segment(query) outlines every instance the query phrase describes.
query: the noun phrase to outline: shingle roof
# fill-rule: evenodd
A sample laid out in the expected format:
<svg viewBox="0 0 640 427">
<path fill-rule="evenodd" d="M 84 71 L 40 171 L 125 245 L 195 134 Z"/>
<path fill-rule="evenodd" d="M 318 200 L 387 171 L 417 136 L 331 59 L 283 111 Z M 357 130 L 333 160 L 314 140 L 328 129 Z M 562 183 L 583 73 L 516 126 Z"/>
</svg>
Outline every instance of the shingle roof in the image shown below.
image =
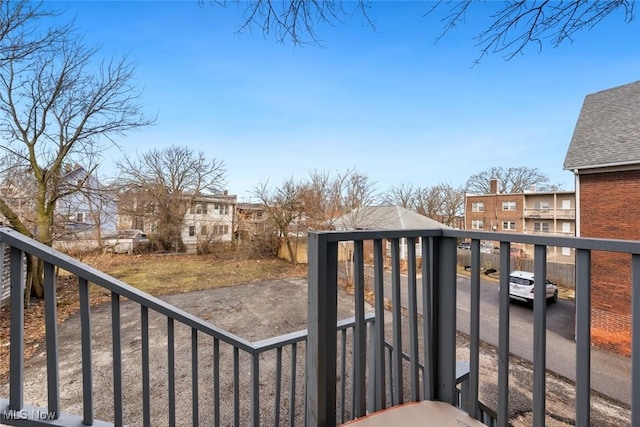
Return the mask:
<svg viewBox="0 0 640 427">
<path fill-rule="evenodd" d="M 564 169 L 568 170 L 579 169 L 586 169 L 621 165 L 640 164 L 640 81 L 594 93 L 586 96 L 564 161 Z"/>
<path fill-rule="evenodd" d="M 419 229 L 450 228 L 442 223 L 399 206 L 370 206 L 357 209 L 352 212 L 339 217 L 333 224 L 339 229 L 367 229 L 371 230 L 410 229 Z"/>
</svg>

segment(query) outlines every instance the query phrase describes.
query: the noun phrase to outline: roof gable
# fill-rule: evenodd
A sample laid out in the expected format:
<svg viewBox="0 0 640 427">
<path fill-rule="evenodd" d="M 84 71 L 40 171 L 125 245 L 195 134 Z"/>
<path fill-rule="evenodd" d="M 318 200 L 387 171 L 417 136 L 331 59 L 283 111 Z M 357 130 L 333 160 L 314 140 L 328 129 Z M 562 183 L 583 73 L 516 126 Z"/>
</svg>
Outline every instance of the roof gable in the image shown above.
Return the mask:
<svg viewBox="0 0 640 427">
<path fill-rule="evenodd" d="M 565 170 L 586 169 L 636 164 L 640 164 L 640 81 L 594 93 L 586 96 L 568 149 L 563 166 Z"/>
<path fill-rule="evenodd" d="M 345 230 L 354 229 L 382 230 L 417 229 L 450 228 L 439 222 L 427 217 L 399 206 L 369 206 L 359 208 L 336 219 L 334 223 L 336 228 Z"/>
</svg>

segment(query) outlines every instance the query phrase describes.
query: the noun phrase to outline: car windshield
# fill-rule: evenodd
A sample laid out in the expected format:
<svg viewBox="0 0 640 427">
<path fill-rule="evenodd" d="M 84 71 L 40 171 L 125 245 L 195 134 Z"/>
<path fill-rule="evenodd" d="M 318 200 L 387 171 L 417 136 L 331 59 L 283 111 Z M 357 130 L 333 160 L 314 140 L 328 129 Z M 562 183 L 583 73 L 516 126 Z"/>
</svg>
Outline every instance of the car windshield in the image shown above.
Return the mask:
<svg viewBox="0 0 640 427">
<path fill-rule="evenodd" d="M 529 286 L 533 285 L 534 282 L 531 280 L 519 277 L 513 276 L 510 277 L 510 282 L 515 284 Z"/>
</svg>

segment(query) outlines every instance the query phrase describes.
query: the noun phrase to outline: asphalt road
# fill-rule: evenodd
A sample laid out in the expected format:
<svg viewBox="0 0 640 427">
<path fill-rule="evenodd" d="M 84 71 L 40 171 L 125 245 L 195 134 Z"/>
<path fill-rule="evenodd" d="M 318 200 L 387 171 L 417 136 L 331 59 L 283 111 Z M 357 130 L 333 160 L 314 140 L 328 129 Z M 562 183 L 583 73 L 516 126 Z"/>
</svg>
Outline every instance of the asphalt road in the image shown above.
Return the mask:
<svg viewBox="0 0 640 427">
<path fill-rule="evenodd" d="M 575 328 L 574 302 L 560 299 L 554 304 L 547 304 L 547 369 L 575 382 L 575 369 L 576 363 L 574 334 Z M 592 347 L 591 356 L 591 379 L 592 389 L 625 404 L 630 405 L 631 399 L 631 363 L 630 358 Z M 533 353 L 533 310 L 529 306 L 512 301 L 510 311 L 510 321 L 509 348 L 511 353 L 531 362 Z M 498 346 L 498 288 L 497 283 L 481 280 L 480 339 L 494 346 Z M 459 275 L 457 279 L 457 330 L 469 334 L 470 280 L 468 276 Z M 406 276 L 402 276 L 401 297 L 403 306 L 407 306 L 408 297 Z M 385 282 L 385 297 L 391 299 L 391 276 L 386 273 Z M 417 287 L 418 311 L 422 313 L 421 303 L 422 299 L 420 286 Z"/>
<path fill-rule="evenodd" d="M 575 382 L 576 348 L 574 339 L 575 319 L 573 301 L 559 299 L 556 303 L 547 305 L 547 355 L 546 359 L 547 369 Z M 630 358 L 592 347 L 591 354 L 591 375 L 592 389 L 626 404 L 631 404 L 631 365 Z M 509 344 L 510 352 L 531 362 L 533 351 L 533 311 L 531 307 L 512 301 L 510 311 L 510 325 Z M 498 345 L 498 288 L 496 283 L 481 280 L 481 321 L 480 330 L 481 340 L 496 346 Z M 465 333 L 469 333 L 470 279 L 465 276 L 458 276 L 457 311 L 457 329 Z"/>
</svg>

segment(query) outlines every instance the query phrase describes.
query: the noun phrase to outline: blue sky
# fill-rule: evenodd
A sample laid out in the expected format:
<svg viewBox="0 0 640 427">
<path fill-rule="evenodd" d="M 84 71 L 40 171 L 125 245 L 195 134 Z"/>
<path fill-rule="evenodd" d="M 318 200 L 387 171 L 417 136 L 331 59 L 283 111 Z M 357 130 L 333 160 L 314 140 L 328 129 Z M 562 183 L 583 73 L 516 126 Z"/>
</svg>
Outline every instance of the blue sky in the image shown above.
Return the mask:
<svg viewBox="0 0 640 427">
<path fill-rule="evenodd" d="M 555 48 L 545 45 L 540 54 L 535 46 L 508 62 L 499 55 L 486 56 L 479 65 L 472 66 L 479 53 L 473 38 L 490 22 L 482 10 L 493 4 L 480 5 L 466 23 L 435 43 L 442 30 L 442 13 L 423 16 L 432 3 L 418 2 L 371 2 L 370 16 L 376 24 L 375 31 L 356 18 L 345 25 L 316 27 L 323 45 L 280 44 L 256 30 L 253 34 L 236 34 L 242 19 L 241 10 L 232 5 L 226 8 L 193 2 L 108 2 L 80 1 L 55 4 L 66 9 L 60 20 L 73 19 L 89 43 L 101 44 L 101 56 L 125 55 L 137 65 L 137 74 L 149 116 L 157 116 L 157 123 L 118 140 L 125 152 L 109 151 L 101 174 L 111 175 L 113 162 L 120 156 L 172 145 L 187 145 L 227 164 L 229 192 L 241 198 L 250 198 L 252 188 L 264 181 L 276 186 L 289 177 L 304 179 L 312 170 L 334 173 L 351 167 L 370 176 L 380 191 L 402 184 L 429 186 L 444 183 L 459 187 L 472 175 L 494 166 L 525 166 L 539 169 L 567 190 L 573 190 L 573 175 L 561 168 L 585 94 L 640 80 L 640 19 L 624 25 L 621 15 L 613 15 L 592 30 L 576 34 L 574 41 Z"/>
</svg>

